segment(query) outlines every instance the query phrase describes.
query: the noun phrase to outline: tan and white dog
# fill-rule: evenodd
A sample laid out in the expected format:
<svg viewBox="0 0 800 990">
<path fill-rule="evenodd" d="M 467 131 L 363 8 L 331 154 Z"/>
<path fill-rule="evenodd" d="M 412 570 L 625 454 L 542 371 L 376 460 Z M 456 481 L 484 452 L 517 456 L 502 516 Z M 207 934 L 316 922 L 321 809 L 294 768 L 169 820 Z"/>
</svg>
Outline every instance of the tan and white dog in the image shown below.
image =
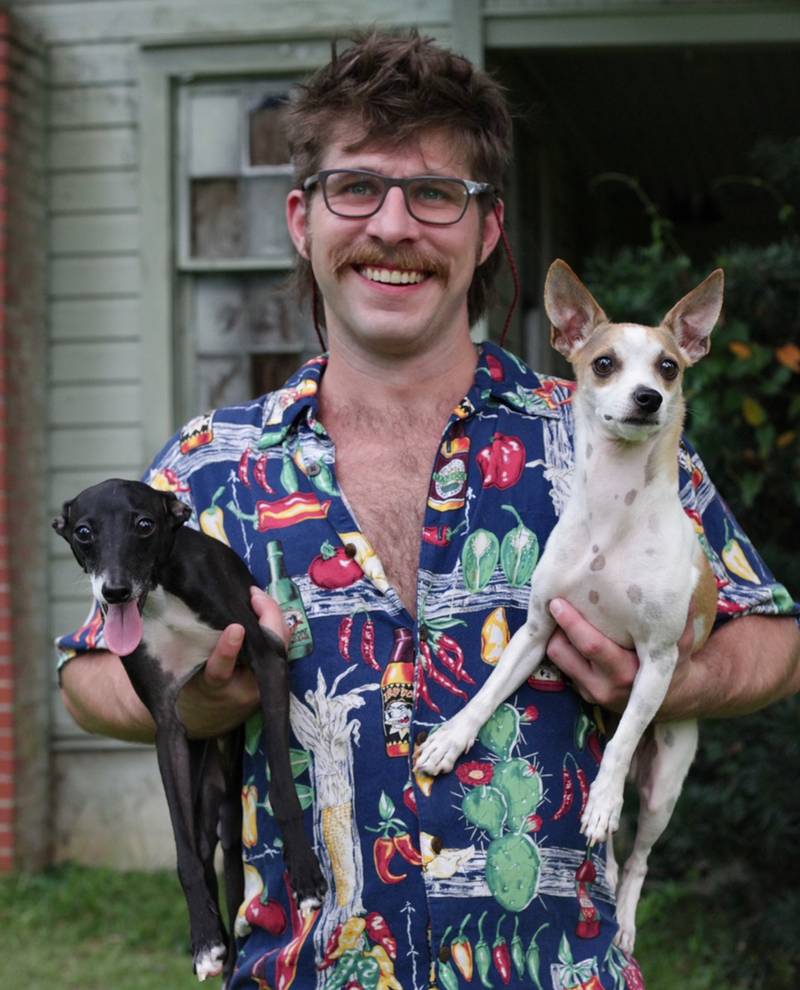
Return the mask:
<svg viewBox="0 0 800 990">
<path fill-rule="evenodd" d="M 631 768 L 641 796 L 635 843 L 617 892 L 618 943 L 629 952 L 635 940 L 635 913 L 650 850 L 667 825 L 696 750 L 698 729 L 694 721 L 655 723 L 644 744 L 643 737 L 665 698 L 678 657 L 678 646 L 693 596 L 696 604 L 694 650 L 698 650 L 709 636 L 716 612 L 717 590 L 711 568 L 678 496 L 678 449 L 685 409 L 681 386 L 684 369 L 708 353 L 710 333 L 721 312 L 724 273 L 717 269 L 669 311 L 658 327 L 611 322 L 568 265 L 557 259 L 548 272 L 543 300 L 552 325 L 551 343 L 574 365 L 578 386 L 574 399 L 575 461 L 570 499 L 550 536 L 533 579 L 527 621 L 513 637 L 485 684 L 457 715 L 432 732 L 419 751 L 414 768 L 434 775 L 449 771 L 490 716 L 540 665 L 555 624 L 547 606 L 554 597 L 566 598 L 599 630 L 622 646 L 636 649 L 639 667 L 626 708 L 605 751 L 581 821 L 581 829 L 591 844 L 608 838 L 607 880 L 615 888 L 617 875 L 611 839 L 619 824 L 625 779 Z"/>
</svg>

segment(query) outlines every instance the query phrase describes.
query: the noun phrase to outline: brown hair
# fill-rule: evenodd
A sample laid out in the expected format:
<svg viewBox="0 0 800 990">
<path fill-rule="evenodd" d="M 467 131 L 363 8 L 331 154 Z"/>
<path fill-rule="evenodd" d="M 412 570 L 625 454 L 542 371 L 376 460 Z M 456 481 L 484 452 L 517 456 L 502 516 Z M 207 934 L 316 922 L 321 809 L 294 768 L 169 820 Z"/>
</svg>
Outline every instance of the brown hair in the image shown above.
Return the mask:
<svg viewBox="0 0 800 990">
<path fill-rule="evenodd" d="M 342 119 L 358 121 L 360 136 L 346 150 L 355 152 L 368 145 L 399 147 L 425 131 L 447 128 L 460 146 L 469 165 L 471 179 L 490 183 L 500 196 L 511 147 L 511 119 L 503 88 L 486 73 L 475 68 L 466 58 L 440 47 L 414 29 L 400 33 L 373 30 L 353 36 L 353 44 L 339 54 L 334 46 L 332 59 L 294 92 L 287 117 L 287 133 L 297 187 L 318 170 L 328 144 Z M 468 294 L 468 317 L 472 324 L 486 311 L 499 262 L 499 253 L 495 250 L 475 272 Z M 298 260 L 297 283 L 303 292 L 314 285 L 310 264 L 302 258 Z M 483 196 L 478 203 L 484 217 L 492 205 Z"/>
</svg>

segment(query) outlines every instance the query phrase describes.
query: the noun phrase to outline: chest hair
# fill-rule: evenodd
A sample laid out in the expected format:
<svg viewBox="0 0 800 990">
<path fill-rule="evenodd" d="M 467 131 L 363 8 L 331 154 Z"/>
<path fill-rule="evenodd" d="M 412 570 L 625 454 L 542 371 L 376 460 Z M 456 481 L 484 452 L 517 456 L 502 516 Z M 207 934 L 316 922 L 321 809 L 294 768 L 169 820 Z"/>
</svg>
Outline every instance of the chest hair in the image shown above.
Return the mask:
<svg viewBox="0 0 800 990">
<path fill-rule="evenodd" d="M 379 556 L 388 580 L 394 586 L 407 610 L 415 617 L 417 580 L 422 528 L 432 468 L 451 406 L 409 417 L 407 409 L 401 415 L 376 418 L 373 410 L 361 413 L 353 409 L 325 424 L 336 445 L 337 479 L 355 515 L 361 529 Z"/>
</svg>

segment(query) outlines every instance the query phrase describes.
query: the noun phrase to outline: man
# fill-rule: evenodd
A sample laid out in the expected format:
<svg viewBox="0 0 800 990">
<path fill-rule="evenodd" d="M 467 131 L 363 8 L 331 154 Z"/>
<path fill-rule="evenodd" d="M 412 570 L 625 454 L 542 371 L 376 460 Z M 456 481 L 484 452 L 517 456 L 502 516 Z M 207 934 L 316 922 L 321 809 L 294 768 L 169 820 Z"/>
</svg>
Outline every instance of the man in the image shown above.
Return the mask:
<svg viewBox="0 0 800 990">
<path fill-rule="evenodd" d="M 290 234 L 322 300 L 329 356 L 308 363 L 279 391 L 247 405 L 215 412 L 201 444 L 173 439 L 158 456 L 146 479 L 161 484 L 169 467 L 203 527 L 230 541 L 291 619 L 292 727 L 297 744 L 297 782 L 331 892 L 319 913 L 283 927 L 240 916 L 241 950 L 232 986 L 319 986 L 420 990 L 433 982 L 448 990 L 478 978 L 485 987 L 532 985 L 619 987 L 639 970 L 614 944 L 613 901 L 598 858 L 598 881 L 588 886 L 576 875 L 586 853 L 578 828 L 582 792 L 595 773 L 603 726 L 599 706 L 622 709 L 636 671 L 636 657 L 600 636 L 565 602 L 551 603 L 561 628 L 549 645 L 550 665 L 507 702 L 452 774 L 433 781 L 410 772 L 413 745 L 475 691 L 524 617 L 530 574 L 565 497 L 563 478 L 571 463 L 569 383 L 538 377 L 497 346 L 473 347 L 468 328 L 487 306 L 502 225 L 501 185 L 510 147 L 510 120 L 500 88 L 467 62 L 417 36 L 371 33 L 315 74 L 291 108 L 289 131 L 297 182 L 286 203 Z M 695 454 L 681 451 L 681 497 L 703 523 L 731 622 L 720 625 L 704 650 L 689 660 L 690 624 L 682 641 L 682 660 L 661 716 L 737 715 L 798 689 L 798 635 L 794 619 L 773 617 L 783 599 L 756 553 L 739 535 L 754 581 L 727 572 L 721 555 L 727 514 Z M 122 738 L 153 739 L 152 722 L 133 694 L 116 656 L 94 652 L 73 657 L 62 669 L 65 703 L 83 727 Z M 250 675 L 233 670 L 242 630 L 226 629 L 204 672 L 184 691 L 183 713 L 192 734 L 223 732 L 252 714 L 257 703 Z M 257 722 L 250 722 L 245 766 L 245 857 L 261 896 L 289 908 L 276 829 L 266 804 L 265 762 Z M 252 603 L 264 624 L 281 629 L 279 604 L 255 590 Z M 62 644 L 86 650 L 86 630 Z"/>
</svg>

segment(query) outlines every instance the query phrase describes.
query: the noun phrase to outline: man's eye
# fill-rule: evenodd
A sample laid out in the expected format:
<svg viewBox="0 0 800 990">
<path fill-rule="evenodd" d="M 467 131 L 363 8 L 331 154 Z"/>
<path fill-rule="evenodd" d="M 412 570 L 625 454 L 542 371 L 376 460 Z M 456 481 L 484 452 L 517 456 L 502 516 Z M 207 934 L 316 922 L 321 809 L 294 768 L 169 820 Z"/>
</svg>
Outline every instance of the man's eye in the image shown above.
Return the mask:
<svg viewBox="0 0 800 990">
<path fill-rule="evenodd" d="M 667 380 L 673 380 L 677 377 L 679 370 L 678 363 L 671 359 L 662 359 L 659 366 L 662 376 Z"/>
<path fill-rule="evenodd" d="M 600 377 L 606 377 L 610 375 L 614 369 L 615 365 L 613 358 L 609 356 L 602 356 L 595 359 L 592 363 L 592 367 L 596 375 Z"/>
<path fill-rule="evenodd" d="M 376 182 L 363 179 L 359 179 L 344 184 L 340 189 L 336 190 L 336 195 L 340 195 L 358 198 L 373 197 L 379 195 L 379 188 Z"/>
<path fill-rule="evenodd" d="M 414 199 L 427 205 L 448 204 L 460 201 L 463 197 L 463 188 L 455 183 L 439 182 L 423 182 L 412 185 L 411 192 Z"/>
<path fill-rule="evenodd" d="M 79 525 L 74 531 L 74 535 L 78 542 L 83 543 L 91 542 L 92 538 L 92 531 L 87 525 Z"/>
<path fill-rule="evenodd" d="M 143 536 L 147 536 L 151 534 L 156 526 L 152 519 L 146 517 L 142 517 L 136 521 L 136 530 L 138 535 Z"/>
</svg>

